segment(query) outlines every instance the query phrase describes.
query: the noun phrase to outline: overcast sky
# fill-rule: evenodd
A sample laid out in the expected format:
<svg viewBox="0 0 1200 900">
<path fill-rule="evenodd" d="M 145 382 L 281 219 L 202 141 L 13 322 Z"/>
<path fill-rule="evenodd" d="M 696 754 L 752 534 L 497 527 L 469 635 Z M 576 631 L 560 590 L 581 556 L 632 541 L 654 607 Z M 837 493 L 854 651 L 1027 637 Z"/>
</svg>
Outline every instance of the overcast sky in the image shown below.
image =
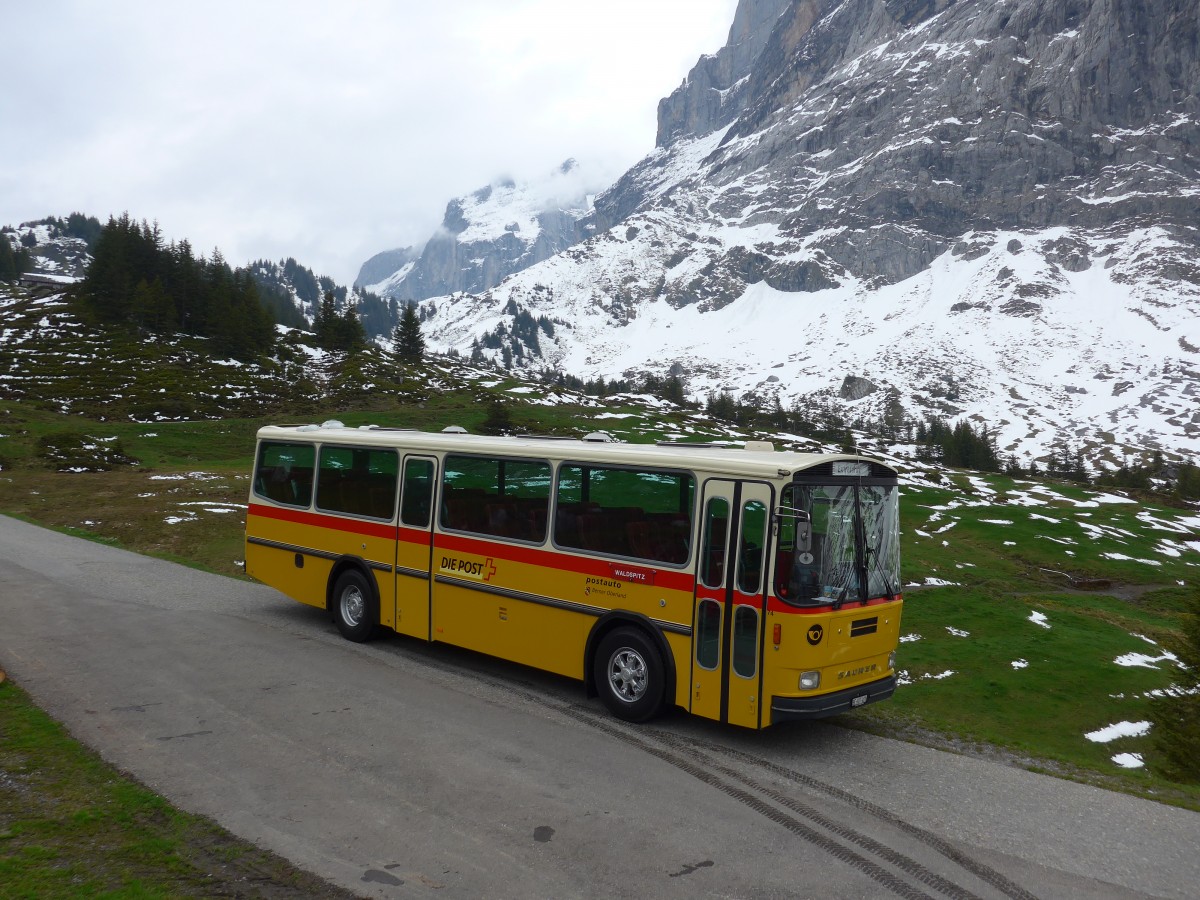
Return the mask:
<svg viewBox="0 0 1200 900">
<path fill-rule="evenodd" d="M 102 219 L 126 210 L 136 219 L 157 219 L 167 239 L 189 239 L 199 254 L 218 246 L 230 264 L 288 256 L 348 284 L 368 257 L 387 248 L 423 243 L 440 221 L 447 201 L 501 177 L 535 178 L 572 156 L 605 185 L 654 148 L 657 101 L 677 87 L 700 55 L 717 51 L 725 42 L 738 0 L 395 0 L 391 2 L 166 2 L 37 0 L 3 5 L 5 76 L 0 90 L 0 225 L 81 211 Z"/>
</svg>

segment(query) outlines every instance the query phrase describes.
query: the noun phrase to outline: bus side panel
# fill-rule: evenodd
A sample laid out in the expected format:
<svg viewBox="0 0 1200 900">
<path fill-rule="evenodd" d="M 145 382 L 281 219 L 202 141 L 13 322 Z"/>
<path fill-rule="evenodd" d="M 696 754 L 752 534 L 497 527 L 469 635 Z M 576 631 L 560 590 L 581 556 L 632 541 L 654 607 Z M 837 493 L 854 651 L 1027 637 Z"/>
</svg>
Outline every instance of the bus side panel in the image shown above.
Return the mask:
<svg viewBox="0 0 1200 900">
<path fill-rule="evenodd" d="M 332 566 L 332 561 L 305 554 L 299 554 L 294 550 L 251 542 L 248 538 L 257 538 L 295 547 L 312 547 L 312 536 L 304 526 L 255 515 L 251 511 L 247 517 L 247 542 L 245 546 L 246 574 L 298 601 L 315 607 L 324 608 L 326 604 L 326 586 Z M 302 561 L 302 566 L 297 566 L 297 560 Z"/>
<path fill-rule="evenodd" d="M 675 699 L 667 698 L 668 702 L 689 710 L 692 643 L 692 637 L 688 635 L 683 635 L 670 632 L 666 632 L 665 637 L 672 654 L 675 674 Z"/>
<path fill-rule="evenodd" d="M 395 624 L 395 581 L 393 570 L 396 553 L 396 542 L 394 536 L 394 525 L 378 525 L 353 519 L 321 515 L 319 519 L 324 525 L 308 527 L 309 540 L 314 541 L 311 545 L 337 557 L 356 557 L 374 565 L 370 567 L 379 599 L 379 623 L 391 629 Z M 327 581 L 333 562 L 323 561 L 323 576 Z M 321 587 L 323 593 L 325 585 L 323 580 Z"/>
<path fill-rule="evenodd" d="M 682 572 L 653 571 L 649 568 L 454 535 L 435 535 L 433 603 L 433 638 L 582 680 L 586 640 L 598 618 L 612 609 L 627 610 L 690 628 L 692 578 Z M 667 634 L 680 674 L 677 685 L 686 702 L 691 641 L 687 635 Z"/>
<path fill-rule="evenodd" d="M 396 552 L 394 526 L 307 512 L 252 506 L 247 515 L 247 574 L 308 605 L 325 608 L 328 581 L 336 560 L 343 556 L 351 556 L 379 566 L 371 566 L 380 599 L 380 623 L 393 628 L 395 607 L 393 566 Z M 254 538 L 285 546 L 264 546 L 254 542 Z"/>
<path fill-rule="evenodd" d="M 446 583 L 436 583 L 434 587 L 433 620 L 434 639 L 577 679 L 583 678 L 583 654 L 587 633 L 595 618 L 580 613 L 508 598 Z"/>
<path fill-rule="evenodd" d="M 425 640 L 430 638 L 430 583 L 428 574 L 430 565 L 431 539 L 429 530 L 400 526 L 396 548 L 395 611 L 394 628 L 397 632 Z"/>
</svg>

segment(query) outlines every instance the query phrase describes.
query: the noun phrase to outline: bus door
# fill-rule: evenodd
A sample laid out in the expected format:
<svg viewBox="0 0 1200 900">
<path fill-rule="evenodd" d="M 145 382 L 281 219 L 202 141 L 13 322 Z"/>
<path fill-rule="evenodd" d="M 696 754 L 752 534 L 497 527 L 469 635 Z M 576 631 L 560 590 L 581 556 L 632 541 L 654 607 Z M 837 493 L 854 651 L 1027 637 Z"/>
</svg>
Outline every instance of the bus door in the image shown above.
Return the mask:
<svg viewBox="0 0 1200 900">
<path fill-rule="evenodd" d="M 761 681 L 766 561 L 769 548 L 769 525 L 772 496 L 769 484 L 713 480 L 705 483 L 703 503 L 700 554 L 697 567 L 693 641 L 691 712 L 745 727 L 761 727 Z"/>
<path fill-rule="evenodd" d="M 406 455 L 403 460 L 400 507 L 396 553 L 395 614 L 395 631 L 430 641 L 430 601 L 433 510 L 437 483 L 437 460 L 433 457 Z"/>
</svg>

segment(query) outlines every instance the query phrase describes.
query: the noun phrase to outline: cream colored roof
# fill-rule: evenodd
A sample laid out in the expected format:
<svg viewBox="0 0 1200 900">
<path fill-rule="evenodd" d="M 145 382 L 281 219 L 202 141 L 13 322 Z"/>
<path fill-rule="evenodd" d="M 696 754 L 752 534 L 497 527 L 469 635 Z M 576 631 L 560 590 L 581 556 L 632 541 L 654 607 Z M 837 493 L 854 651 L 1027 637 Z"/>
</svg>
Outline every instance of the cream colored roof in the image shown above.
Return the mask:
<svg viewBox="0 0 1200 900">
<path fill-rule="evenodd" d="M 775 479 L 820 464 L 844 460 L 879 462 L 859 455 L 795 453 L 683 444 L 659 445 L 516 436 L 494 436 L 458 433 L 429 432 L 368 426 L 357 427 L 304 425 L 300 426 L 267 426 L 258 430 L 259 439 L 345 444 L 402 449 L 422 453 L 445 453 L 493 454 L 620 465 L 703 470 L 750 478 Z"/>
</svg>

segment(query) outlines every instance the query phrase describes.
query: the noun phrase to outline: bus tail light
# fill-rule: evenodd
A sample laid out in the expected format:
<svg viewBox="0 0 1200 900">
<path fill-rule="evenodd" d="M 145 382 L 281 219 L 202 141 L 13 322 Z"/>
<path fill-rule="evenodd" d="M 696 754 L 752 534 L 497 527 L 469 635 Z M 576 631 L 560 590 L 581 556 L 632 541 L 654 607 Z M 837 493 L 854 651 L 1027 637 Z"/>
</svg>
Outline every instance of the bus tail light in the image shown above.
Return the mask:
<svg viewBox="0 0 1200 900">
<path fill-rule="evenodd" d="M 773 644 L 777 647 L 781 644 L 781 624 L 777 623 L 773 625 Z"/>
<path fill-rule="evenodd" d="M 799 690 L 816 690 L 820 685 L 820 671 L 809 671 L 801 673 L 799 680 Z"/>
</svg>

